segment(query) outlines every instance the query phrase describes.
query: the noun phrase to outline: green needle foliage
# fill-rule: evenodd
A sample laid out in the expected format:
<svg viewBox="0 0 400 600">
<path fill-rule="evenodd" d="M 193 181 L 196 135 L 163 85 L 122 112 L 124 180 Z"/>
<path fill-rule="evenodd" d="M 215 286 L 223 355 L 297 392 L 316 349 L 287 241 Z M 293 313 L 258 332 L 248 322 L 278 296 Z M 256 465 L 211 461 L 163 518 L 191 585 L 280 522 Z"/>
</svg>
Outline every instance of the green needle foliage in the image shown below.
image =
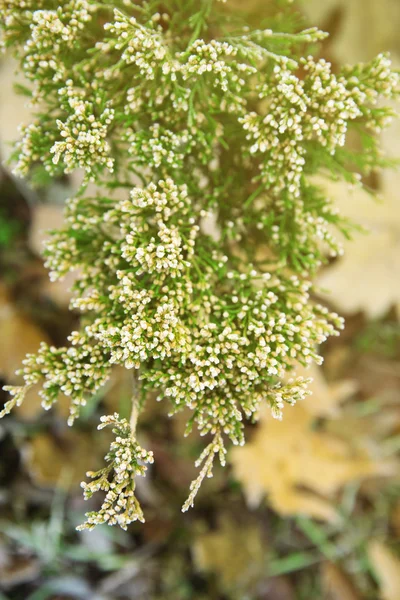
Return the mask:
<svg viewBox="0 0 400 600">
<path fill-rule="evenodd" d="M 144 517 L 134 493 L 136 475 L 143 475 L 153 457 L 136 442 L 136 421 L 147 394 L 153 391 L 168 402 L 171 415 L 185 409 L 191 412 L 186 433 L 195 427 L 210 439 L 198 462 L 199 477 L 192 485 L 184 510 L 190 507 L 204 478 L 211 476 L 216 454 L 224 465 L 226 440 L 243 445 L 244 418 L 256 420 L 260 405 L 268 403 L 275 418 L 282 418 L 282 409 L 307 396 L 307 380 L 295 376 L 295 366 L 321 362 L 317 347 L 342 327 L 342 319 L 311 300 L 311 276 L 326 258 L 342 253 L 335 232 L 349 233 L 351 228 L 317 184 L 315 175 L 342 178 L 356 187 L 373 168 L 386 165 L 375 137 L 390 121 L 393 112 L 382 101 L 396 96 L 399 80 L 386 55 L 334 73 L 329 63 L 311 54 L 326 34 L 316 29 L 298 31 L 266 28 L 252 31 L 217 0 L 110 0 L 0 0 L 2 44 L 13 51 L 27 80 L 35 121 L 22 128 L 22 138 L 16 149 L 16 174 L 36 180 L 81 170 L 84 180 L 78 193 L 67 202 L 64 230 L 56 231 L 45 252 L 53 281 L 74 270 L 78 273 L 72 308 L 82 312 L 80 330 L 71 334 L 69 347 L 56 348 L 43 344 L 37 354 L 27 356 L 22 371 L 26 386 L 6 388 L 12 393 L 2 415 L 23 401 L 27 389 L 41 382 L 43 407 L 49 410 L 61 392 L 71 398 L 70 425 L 79 415 L 81 406 L 107 382 L 114 364 L 132 369 L 132 416 L 129 422 L 116 415 L 104 417 L 101 426 L 112 425 L 115 436 L 104 470 L 88 474 L 94 482 L 83 485 L 87 498 L 100 489 L 107 493 L 101 511 L 88 513 L 87 528 L 102 523 L 126 525 Z M 346 143 L 351 131 L 353 144 Z"/>
</svg>

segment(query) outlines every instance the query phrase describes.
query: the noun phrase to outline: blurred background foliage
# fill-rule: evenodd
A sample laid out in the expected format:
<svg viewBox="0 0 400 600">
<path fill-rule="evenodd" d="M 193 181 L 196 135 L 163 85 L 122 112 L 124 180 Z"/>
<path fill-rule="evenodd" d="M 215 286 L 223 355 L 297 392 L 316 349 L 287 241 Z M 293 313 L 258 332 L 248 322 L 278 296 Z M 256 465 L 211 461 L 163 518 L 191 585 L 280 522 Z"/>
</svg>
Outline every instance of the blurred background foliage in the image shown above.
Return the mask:
<svg viewBox="0 0 400 600">
<path fill-rule="evenodd" d="M 182 516 L 180 507 L 193 474 L 193 458 L 198 452 L 198 440 L 182 442 L 183 421 L 170 422 L 156 403 L 151 401 L 142 420 L 141 435 L 157 459 L 147 479 L 139 482 L 138 493 L 146 509 L 146 524 L 131 527 L 128 533 L 105 527 L 77 534 L 75 528 L 86 510 L 78 487 L 88 467 L 100 462 L 109 443 L 105 435 L 94 437 L 99 412 L 128 411 L 129 384 L 123 371 L 117 370 L 104 391 L 91 402 L 74 432 L 65 425 L 66 407 L 62 397 L 55 410 L 43 414 L 35 389 L 20 410 L 0 423 L 0 600 L 118 600 L 400 600 L 400 492 L 399 465 L 400 437 L 400 172 L 375 173 L 369 184 L 383 194 L 381 204 L 338 183 L 330 183 L 326 192 L 335 198 L 342 211 L 370 231 L 347 244 L 347 254 L 319 273 L 320 295 L 346 317 L 347 327 L 342 336 L 326 344 L 324 368 L 314 370 L 313 396 L 304 404 L 287 411 L 282 423 L 264 417 L 258 427 L 248 427 L 248 446 L 231 451 L 231 471 L 218 471 L 199 496 L 196 509 Z M 63 201 L 74 190 L 74 179 L 58 181 L 33 191 L 2 168 L 0 175 L 0 383 L 18 383 L 15 372 L 26 353 L 35 350 L 42 339 L 61 345 L 76 319 L 67 311 L 71 281 L 50 285 L 40 255 L 46 230 L 56 228 L 62 220 Z M 390 49 L 395 65 L 400 66 L 400 3 L 395 0 L 305 0 L 275 18 L 276 26 L 284 28 L 286 19 L 319 26 L 332 34 L 320 52 L 335 65 L 370 59 L 376 53 Z M 19 123 L 30 118 L 24 100 L 13 93 L 14 64 L 6 56 L 0 63 L 0 145 L 2 157 L 7 159 Z M 228 0 L 227 10 L 244 11 L 257 26 L 270 11 L 273 0 Z M 385 134 L 382 144 L 390 156 L 400 156 L 400 121 Z"/>
</svg>

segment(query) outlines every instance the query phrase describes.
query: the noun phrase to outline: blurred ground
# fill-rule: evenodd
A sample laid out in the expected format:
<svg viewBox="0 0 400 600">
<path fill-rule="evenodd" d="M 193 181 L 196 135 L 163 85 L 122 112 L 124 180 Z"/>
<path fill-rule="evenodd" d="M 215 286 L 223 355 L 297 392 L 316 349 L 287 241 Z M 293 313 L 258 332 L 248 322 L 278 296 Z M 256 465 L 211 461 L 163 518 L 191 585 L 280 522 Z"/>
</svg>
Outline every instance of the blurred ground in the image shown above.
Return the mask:
<svg viewBox="0 0 400 600">
<path fill-rule="evenodd" d="M 193 460 L 198 454 L 198 439 L 182 441 L 182 425 L 165 418 L 163 406 L 151 401 L 141 421 L 141 435 L 155 454 L 155 465 L 137 489 L 145 510 L 146 524 L 131 527 L 128 533 L 105 527 L 78 534 L 75 529 L 87 509 L 78 487 L 87 469 L 101 462 L 109 443 L 104 435 L 94 437 L 99 415 L 117 409 L 126 414 L 130 391 L 123 372 L 118 370 L 103 394 L 94 399 L 73 431 L 66 426 L 63 399 L 51 413 L 42 413 L 35 390 L 18 411 L 0 423 L 0 600 L 189 600 L 400 600 L 400 483 L 399 474 L 400 428 L 400 209 L 400 173 L 379 175 L 370 183 L 383 193 L 382 205 L 361 194 L 351 195 L 341 184 L 328 188 L 345 212 L 370 229 L 369 237 L 361 236 L 346 247 L 347 255 L 320 273 L 320 286 L 330 291 L 329 302 L 346 317 L 347 328 L 341 337 L 326 344 L 324 369 L 314 370 L 314 395 L 304 404 L 287 411 L 281 424 L 264 417 L 257 428 L 249 427 L 247 447 L 231 452 L 231 467 L 217 473 L 201 490 L 194 510 L 184 515 L 179 511 L 194 473 Z M 71 181 L 61 181 L 34 193 L 12 179 L 5 168 L 0 172 L 0 383 L 16 383 L 15 372 L 26 352 L 34 351 L 42 339 L 61 345 L 76 319 L 67 309 L 70 281 L 63 286 L 50 284 L 39 253 L 46 230 L 59 226 L 63 201 L 71 189 Z M 400 64 L 400 3 L 396 0 L 303 0 L 303 9 L 309 21 L 333 32 L 324 52 L 334 63 L 368 60 L 377 52 L 391 49 L 395 63 Z M 12 65 L 6 58 L 1 64 L 0 141 L 3 158 L 9 154 L 6 142 L 14 137 L 17 124 L 28 116 L 23 102 L 12 97 Z M 382 142 L 390 155 L 400 155 L 400 124 L 396 124 Z M 259 0 L 250 0 L 255 12 Z"/>
</svg>

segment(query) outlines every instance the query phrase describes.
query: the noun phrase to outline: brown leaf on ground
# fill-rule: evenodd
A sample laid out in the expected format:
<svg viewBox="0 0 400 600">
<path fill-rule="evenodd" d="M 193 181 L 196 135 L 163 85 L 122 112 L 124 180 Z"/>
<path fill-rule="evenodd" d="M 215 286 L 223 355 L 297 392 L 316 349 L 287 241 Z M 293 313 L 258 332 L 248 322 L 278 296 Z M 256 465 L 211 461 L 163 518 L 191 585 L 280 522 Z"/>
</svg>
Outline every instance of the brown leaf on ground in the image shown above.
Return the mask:
<svg viewBox="0 0 400 600">
<path fill-rule="evenodd" d="M 287 578 L 283 577 L 273 577 L 268 579 L 264 582 L 261 582 L 257 587 L 257 600 L 296 600 L 295 591 Z"/>
<path fill-rule="evenodd" d="M 398 539 L 400 539 L 400 498 L 396 503 L 392 511 L 390 521 L 392 527 L 393 527 L 395 534 Z"/>
<path fill-rule="evenodd" d="M 84 433 L 66 428 L 58 438 L 51 434 L 43 433 L 36 435 L 27 445 L 25 455 L 27 466 L 36 483 L 40 485 L 53 487 L 57 485 L 67 488 L 78 485 L 85 477 L 86 471 L 95 469 L 102 457 L 108 449 L 108 440 L 107 435 L 97 436 L 95 445 L 91 436 Z"/>
<path fill-rule="evenodd" d="M 41 256 L 43 252 L 45 243 L 50 237 L 49 231 L 63 228 L 64 224 L 64 206 L 60 203 L 37 204 L 33 211 L 29 239 L 29 246 L 35 253 Z M 49 278 L 45 278 L 42 284 L 41 288 L 44 294 L 60 306 L 66 307 L 68 306 L 72 296 L 71 288 L 76 280 L 76 273 L 69 273 L 60 281 L 52 282 Z"/>
<path fill-rule="evenodd" d="M 64 218 L 63 214 L 64 208 L 62 204 L 45 203 L 47 204 L 36 204 L 32 213 L 32 220 L 29 235 L 29 245 L 32 251 L 40 256 L 43 252 L 44 244 L 50 237 L 49 231 L 62 228 L 64 225 Z"/>
<path fill-rule="evenodd" d="M 39 414 L 43 412 L 43 409 L 41 405 L 42 400 L 39 394 L 42 386 L 41 382 L 31 388 L 26 394 L 24 401 L 20 406 L 16 406 L 13 410 L 21 419 L 28 420 L 33 420 L 37 418 Z M 54 408 L 61 417 L 67 419 L 70 411 L 70 406 L 71 400 L 63 394 L 59 394 L 57 401 L 54 405 Z"/>
<path fill-rule="evenodd" d="M 342 214 L 367 229 L 368 234 L 356 233 L 353 240 L 344 241 L 344 255 L 331 266 L 323 271 L 318 280 L 318 284 L 326 291 L 325 297 L 332 302 L 342 311 L 352 313 L 362 310 L 370 317 L 378 317 L 385 313 L 394 304 L 400 301 L 400 221 L 398 207 L 398 195 L 394 192 L 398 187 L 398 183 L 385 193 L 384 201 L 380 203 L 376 202 L 363 190 L 350 190 L 346 183 L 324 182 L 324 187 L 328 196 L 332 198 Z"/>
<path fill-rule="evenodd" d="M 25 357 L 27 353 L 32 353 L 36 352 L 41 342 L 44 341 L 49 342 L 48 336 L 33 322 L 18 312 L 14 306 L 4 286 L 0 284 L 0 325 L 2 337 L 2 341 L 0 345 L 0 376 L 7 380 L 7 382 L 18 384 L 22 380 L 14 374 L 21 366 L 22 361 Z"/>
<path fill-rule="evenodd" d="M 248 590 L 251 583 L 257 581 L 265 568 L 265 550 L 259 528 L 255 525 L 248 524 L 244 527 L 238 527 L 238 523 L 229 517 L 224 516 L 216 530 L 197 535 L 192 548 L 194 563 L 199 571 L 215 573 L 220 578 L 225 589 L 242 588 Z"/>
<path fill-rule="evenodd" d="M 322 565 L 321 573 L 323 590 L 324 591 L 323 600 L 362 600 L 361 596 L 353 584 L 349 576 L 339 567 L 333 563 L 327 562 Z"/>
<path fill-rule="evenodd" d="M 353 370 L 354 374 L 360 382 L 360 390 L 367 396 L 381 396 L 383 392 L 397 394 L 397 403 L 400 399 L 400 371 L 398 363 L 385 360 L 380 357 L 366 355 L 360 357 Z"/>
<path fill-rule="evenodd" d="M 344 440 L 352 439 L 352 443 L 355 448 L 363 449 L 377 456 L 382 448 L 382 444 L 389 438 L 398 434 L 400 430 L 400 416 L 399 395 L 384 394 L 382 393 L 376 403 L 374 409 L 370 408 L 370 413 L 362 416 L 363 403 L 356 403 L 347 407 L 340 419 L 327 421 L 325 425 L 326 431 Z"/>
<path fill-rule="evenodd" d="M 20 313 L 13 304 L 4 286 L 0 284 L 0 326 L 2 334 L 2 342 L 0 346 L 0 376 L 10 385 L 21 385 L 24 379 L 15 372 L 22 367 L 22 362 L 28 353 L 35 353 L 38 349 L 41 342 L 51 343 L 48 335 L 31 320 Z M 14 409 L 19 416 L 25 419 L 33 419 L 42 411 L 41 404 L 41 399 L 38 393 L 42 385 L 38 384 L 29 390 L 23 403 Z M 70 400 L 62 394 L 59 398 L 56 406 L 62 416 L 68 416 Z"/>
<path fill-rule="evenodd" d="M 372 540 L 368 546 L 368 557 L 379 582 L 380 591 L 379 600 L 400 600 L 400 558 L 393 553 L 385 544 L 376 540 Z"/>
<path fill-rule="evenodd" d="M 33 557 L 16 556 L 12 557 L 8 557 L 7 563 L 0 566 L 0 589 L 7 590 L 35 580 L 39 577 L 41 566 L 39 561 Z"/>
<path fill-rule="evenodd" d="M 303 403 L 304 408 L 312 415 L 316 417 L 325 417 L 338 415 L 340 412 L 340 404 L 357 391 L 358 387 L 358 383 L 354 380 L 348 379 L 328 384 L 321 368 L 313 364 L 306 368 L 299 367 L 296 371 L 297 374 L 306 378 L 311 378 L 312 382 L 308 385 L 313 395 Z"/>
<path fill-rule="evenodd" d="M 325 427 L 315 428 L 315 417 L 326 415 L 326 407 L 338 405 L 342 398 L 335 389 L 334 394 L 335 400 L 321 401 L 317 394 L 293 407 L 288 407 L 281 422 L 272 419 L 267 409 L 261 413 L 261 421 L 254 435 L 244 447 L 232 449 L 231 456 L 235 476 L 242 485 L 249 505 L 257 506 L 265 495 L 275 511 L 285 515 L 304 514 L 323 520 L 336 520 L 338 516 L 332 501 L 335 494 L 348 482 L 373 476 L 393 473 L 396 469 L 392 461 L 382 459 L 363 447 L 359 447 L 354 442 L 352 433 L 346 438 L 328 432 Z M 337 415 L 334 422 L 340 422 L 341 417 Z M 345 385 L 343 391 L 347 394 L 349 387 Z"/>
<path fill-rule="evenodd" d="M 380 52 L 391 50 L 400 52 L 400 45 L 398 33 L 398 25 L 400 18 L 400 4 L 395 0 L 323 0 L 301 0 L 302 8 L 312 25 L 325 26 L 333 12 L 339 9 L 342 13 L 340 27 L 335 36 L 332 49 L 334 56 L 343 64 L 350 64 L 371 59 Z"/>
</svg>

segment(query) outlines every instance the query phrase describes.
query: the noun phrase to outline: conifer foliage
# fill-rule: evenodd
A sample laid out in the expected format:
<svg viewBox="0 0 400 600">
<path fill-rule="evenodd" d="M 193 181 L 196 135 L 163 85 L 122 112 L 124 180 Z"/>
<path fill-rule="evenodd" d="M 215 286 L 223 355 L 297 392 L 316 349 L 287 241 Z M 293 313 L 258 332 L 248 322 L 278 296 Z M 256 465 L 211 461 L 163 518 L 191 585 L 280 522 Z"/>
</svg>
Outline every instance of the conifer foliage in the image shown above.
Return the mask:
<svg viewBox="0 0 400 600">
<path fill-rule="evenodd" d="M 27 355 L 22 371 L 26 386 L 7 388 L 11 395 L 1 415 L 23 402 L 27 389 L 40 383 L 44 409 L 50 409 L 61 392 L 71 398 L 69 424 L 79 417 L 81 406 L 107 382 L 114 364 L 132 370 L 132 415 L 130 422 L 117 415 L 103 417 L 100 427 L 111 426 L 116 434 L 102 471 L 87 474 L 94 481 L 82 484 L 87 498 L 100 489 L 107 493 L 100 511 L 88 513 L 84 528 L 103 523 L 124 527 L 144 517 L 135 495 L 135 477 L 143 474 L 154 456 L 136 441 L 136 424 L 147 395 L 155 391 L 172 414 L 190 409 L 187 433 L 195 426 L 208 440 L 198 462 L 200 470 L 183 510 L 192 505 L 203 478 L 211 476 L 216 455 L 224 465 L 227 441 L 244 444 L 244 419 L 256 420 L 260 405 L 268 404 L 275 418 L 281 419 L 283 408 L 307 396 L 307 380 L 296 376 L 295 366 L 321 362 L 317 347 L 342 327 L 342 319 L 312 300 L 312 276 L 323 261 L 342 252 L 336 233 L 348 235 L 351 229 L 316 183 L 315 175 L 345 179 L 351 185 L 361 186 L 372 169 L 385 165 L 376 136 L 390 122 L 392 111 L 383 101 L 396 95 L 400 80 L 383 53 L 369 63 L 335 70 L 315 53 L 326 34 L 316 29 L 298 30 L 294 20 L 273 19 L 253 31 L 218 0 L 0 0 L 2 45 L 14 53 L 29 84 L 24 90 L 34 107 L 35 121 L 23 126 L 15 154 L 15 173 L 35 182 L 79 170 L 84 173 L 80 191 L 67 202 L 64 229 L 55 232 L 44 253 L 53 281 L 74 270 L 78 273 L 72 308 L 81 312 L 80 329 L 71 334 L 67 347 L 57 348 L 43 344 L 36 355 Z"/>
</svg>

